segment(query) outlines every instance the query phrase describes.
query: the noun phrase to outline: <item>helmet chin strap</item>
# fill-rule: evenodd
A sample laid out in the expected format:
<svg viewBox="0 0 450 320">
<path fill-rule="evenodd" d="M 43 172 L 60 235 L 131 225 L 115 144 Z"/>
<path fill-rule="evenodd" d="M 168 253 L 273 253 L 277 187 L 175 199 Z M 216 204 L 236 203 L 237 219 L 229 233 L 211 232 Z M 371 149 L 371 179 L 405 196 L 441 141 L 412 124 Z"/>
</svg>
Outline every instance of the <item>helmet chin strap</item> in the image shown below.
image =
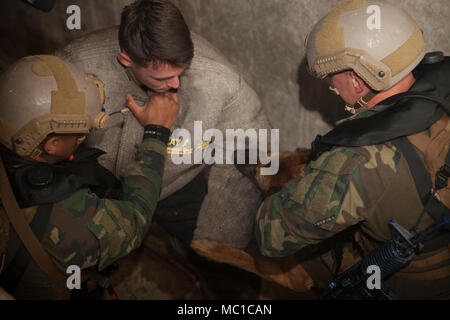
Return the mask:
<svg viewBox="0 0 450 320">
<path fill-rule="evenodd" d="M 352 105 L 346 104 L 345 106 L 345 110 L 353 114 L 353 115 L 357 113 L 359 109 L 360 109 L 366 106 L 371 99 L 376 96 L 376 92 L 372 90 L 370 90 L 370 92 L 365 95 L 366 96 L 361 97 Z M 333 86 L 331 82 L 330 83 L 329 90 L 336 94 L 336 95 L 340 96 L 340 93 L 338 89 Z"/>
<path fill-rule="evenodd" d="M 67 160 L 67 157 L 59 157 L 51 155 L 45 153 L 44 155 L 44 153 L 39 156 L 44 159 L 48 162 L 48 163 L 53 164 L 66 160 Z"/>
<path fill-rule="evenodd" d="M 346 104 L 345 109 L 347 111 L 353 114 L 353 115 L 357 113 L 359 109 L 360 109 L 366 106 L 371 99 L 376 96 L 377 93 L 371 90 L 371 91 L 364 96 L 359 98 L 353 105 Z"/>
<path fill-rule="evenodd" d="M 38 157 L 44 159 L 47 163 L 54 164 L 63 161 L 67 159 L 67 157 L 60 157 L 51 155 L 37 148 L 35 148 L 30 155 L 31 158 L 34 159 Z"/>
</svg>

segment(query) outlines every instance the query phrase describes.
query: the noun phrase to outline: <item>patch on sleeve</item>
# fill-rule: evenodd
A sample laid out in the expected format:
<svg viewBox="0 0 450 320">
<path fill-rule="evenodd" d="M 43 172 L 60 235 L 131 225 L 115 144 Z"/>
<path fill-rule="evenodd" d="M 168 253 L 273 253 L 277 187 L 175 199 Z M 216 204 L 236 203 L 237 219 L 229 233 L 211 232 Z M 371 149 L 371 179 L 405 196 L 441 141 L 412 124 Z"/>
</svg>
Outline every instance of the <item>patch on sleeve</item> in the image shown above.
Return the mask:
<svg viewBox="0 0 450 320">
<path fill-rule="evenodd" d="M 314 225 L 318 227 L 331 222 L 334 222 L 341 208 L 343 199 L 348 190 L 349 181 L 351 176 L 355 170 L 364 160 L 358 153 L 350 149 L 338 148 L 331 152 L 325 153 L 316 161 L 311 163 L 307 169 L 309 172 L 297 183 L 297 188 L 293 193 L 292 199 L 305 206 L 310 209 L 309 212 L 314 212 L 314 216 L 309 217 L 315 221 Z"/>
</svg>

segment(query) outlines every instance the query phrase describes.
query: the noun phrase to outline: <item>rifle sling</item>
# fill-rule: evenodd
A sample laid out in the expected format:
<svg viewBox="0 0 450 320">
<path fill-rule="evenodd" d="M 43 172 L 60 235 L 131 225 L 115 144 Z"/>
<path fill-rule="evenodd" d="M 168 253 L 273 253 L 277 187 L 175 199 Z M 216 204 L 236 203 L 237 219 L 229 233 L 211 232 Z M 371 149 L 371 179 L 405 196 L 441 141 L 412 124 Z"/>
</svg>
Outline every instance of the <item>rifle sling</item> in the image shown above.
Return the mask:
<svg viewBox="0 0 450 320">
<path fill-rule="evenodd" d="M 429 193 L 432 188 L 432 183 L 428 173 L 421 161 L 417 153 L 414 149 L 413 145 L 404 137 L 390 141 L 399 150 L 406 160 L 411 173 L 415 182 L 418 193 L 424 206 L 428 202 Z M 439 220 L 439 217 L 433 216 L 436 221 Z"/>
<path fill-rule="evenodd" d="M 391 141 L 404 156 L 407 162 L 414 180 L 419 195 L 424 206 L 424 211 L 431 215 L 436 222 L 445 215 L 449 215 L 449 209 L 429 191 L 433 189 L 430 177 L 425 167 L 419 157 L 412 144 L 408 141 L 406 137 L 402 137 Z M 450 234 L 448 231 L 444 234 L 428 240 L 424 242 L 424 247 L 422 252 L 430 252 L 446 246 L 448 245 L 450 238 Z"/>
<path fill-rule="evenodd" d="M 65 286 L 66 284 L 66 280 L 63 274 L 55 265 L 48 254 L 43 248 L 40 242 L 26 221 L 22 213 L 16 200 L 2 160 L 0 156 L 0 198 L 10 221 L 23 243 L 23 244 L 29 253 L 37 263 L 42 270 L 56 283 Z"/>
<path fill-rule="evenodd" d="M 0 283 L 3 288 L 9 292 L 14 292 L 26 270 L 31 258 L 31 256 L 22 241 L 15 253 L 13 258 L 7 267 L 2 273 L 0 277 Z M 33 219 L 30 225 L 31 230 L 35 233 L 36 237 L 41 241 L 43 237 L 50 218 L 52 208 L 52 204 L 39 206 Z"/>
</svg>

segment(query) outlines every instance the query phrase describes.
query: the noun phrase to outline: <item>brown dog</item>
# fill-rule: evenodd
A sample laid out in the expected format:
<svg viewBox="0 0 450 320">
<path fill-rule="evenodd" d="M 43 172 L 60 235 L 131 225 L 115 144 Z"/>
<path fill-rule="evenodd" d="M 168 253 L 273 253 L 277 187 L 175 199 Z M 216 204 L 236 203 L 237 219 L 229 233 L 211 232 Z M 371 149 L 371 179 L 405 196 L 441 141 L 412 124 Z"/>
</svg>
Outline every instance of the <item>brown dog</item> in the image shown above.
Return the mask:
<svg viewBox="0 0 450 320">
<path fill-rule="evenodd" d="M 270 165 L 255 164 L 257 165 L 236 165 L 239 171 L 254 182 L 259 189 L 263 192 L 265 198 L 277 192 L 285 185 L 294 178 L 299 176 L 306 166 L 310 153 L 310 149 L 303 149 L 299 148 L 292 152 L 279 152 L 279 170 L 277 174 L 272 176 L 266 175 L 267 176 L 261 175 L 261 168 L 267 167 Z"/>
</svg>

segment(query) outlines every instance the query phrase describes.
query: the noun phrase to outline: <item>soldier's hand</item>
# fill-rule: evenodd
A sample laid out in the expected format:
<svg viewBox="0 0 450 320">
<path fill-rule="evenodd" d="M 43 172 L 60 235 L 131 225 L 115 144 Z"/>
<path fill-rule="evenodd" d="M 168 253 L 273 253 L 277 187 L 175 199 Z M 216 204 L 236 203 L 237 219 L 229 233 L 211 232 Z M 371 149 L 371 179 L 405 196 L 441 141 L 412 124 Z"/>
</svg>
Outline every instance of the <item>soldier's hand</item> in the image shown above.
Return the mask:
<svg viewBox="0 0 450 320">
<path fill-rule="evenodd" d="M 138 105 L 130 94 L 127 94 L 127 106 L 135 116 L 142 126 L 153 125 L 159 125 L 170 129 L 176 120 L 179 110 L 179 98 L 177 93 L 168 92 L 166 93 L 157 93 L 149 92 L 149 101 L 143 106 Z"/>
</svg>

